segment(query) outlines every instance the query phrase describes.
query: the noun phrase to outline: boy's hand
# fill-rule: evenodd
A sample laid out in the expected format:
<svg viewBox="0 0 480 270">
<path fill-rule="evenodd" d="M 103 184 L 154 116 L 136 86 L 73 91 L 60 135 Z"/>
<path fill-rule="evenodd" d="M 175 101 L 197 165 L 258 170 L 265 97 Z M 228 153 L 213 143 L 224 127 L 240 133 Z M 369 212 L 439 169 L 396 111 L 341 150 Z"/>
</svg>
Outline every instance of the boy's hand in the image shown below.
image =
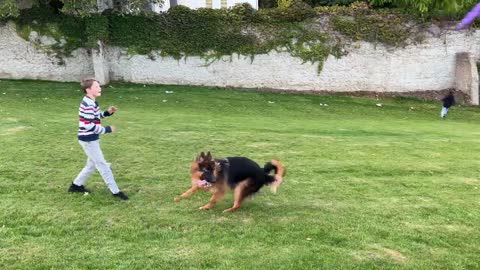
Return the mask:
<svg viewBox="0 0 480 270">
<path fill-rule="evenodd" d="M 118 129 L 114 126 L 110 126 L 111 130 L 111 133 L 115 133 L 117 130 Z"/>
<path fill-rule="evenodd" d="M 117 108 L 115 106 L 111 106 L 108 108 L 108 112 L 111 114 L 117 111 Z"/>
</svg>

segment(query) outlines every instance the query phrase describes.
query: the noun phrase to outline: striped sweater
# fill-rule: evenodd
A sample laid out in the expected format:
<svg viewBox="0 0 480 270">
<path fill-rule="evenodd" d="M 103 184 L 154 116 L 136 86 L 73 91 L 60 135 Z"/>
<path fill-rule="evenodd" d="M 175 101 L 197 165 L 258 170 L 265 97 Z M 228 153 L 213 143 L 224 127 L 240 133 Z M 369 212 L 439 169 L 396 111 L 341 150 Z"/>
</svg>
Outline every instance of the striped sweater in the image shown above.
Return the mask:
<svg viewBox="0 0 480 270">
<path fill-rule="evenodd" d="M 108 111 L 100 111 L 100 108 L 97 102 L 93 101 L 90 97 L 85 96 L 82 100 L 79 107 L 79 120 L 78 139 L 82 141 L 93 141 L 99 139 L 99 134 L 103 134 L 112 132 L 111 128 L 110 126 L 102 127 L 100 119 L 107 117 L 111 115 Z"/>
</svg>

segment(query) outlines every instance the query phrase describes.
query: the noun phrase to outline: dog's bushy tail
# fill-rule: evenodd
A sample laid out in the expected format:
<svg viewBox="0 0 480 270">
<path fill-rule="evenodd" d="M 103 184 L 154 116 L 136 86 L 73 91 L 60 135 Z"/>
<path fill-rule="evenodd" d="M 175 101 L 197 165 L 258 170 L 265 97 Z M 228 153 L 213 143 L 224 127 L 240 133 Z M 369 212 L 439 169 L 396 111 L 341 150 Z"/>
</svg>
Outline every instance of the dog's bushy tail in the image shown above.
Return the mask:
<svg viewBox="0 0 480 270">
<path fill-rule="evenodd" d="M 264 166 L 264 170 L 267 184 L 271 185 L 271 191 L 276 194 L 277 189 L 283 182 L 283 177 L 284 177 L 286 173 L 286 169 L 279 160 L 272 160 L 271 161 L 266 163 Z M 269 175 L 272 170 L 274 171 L 274 175 Z"/>
</svg>

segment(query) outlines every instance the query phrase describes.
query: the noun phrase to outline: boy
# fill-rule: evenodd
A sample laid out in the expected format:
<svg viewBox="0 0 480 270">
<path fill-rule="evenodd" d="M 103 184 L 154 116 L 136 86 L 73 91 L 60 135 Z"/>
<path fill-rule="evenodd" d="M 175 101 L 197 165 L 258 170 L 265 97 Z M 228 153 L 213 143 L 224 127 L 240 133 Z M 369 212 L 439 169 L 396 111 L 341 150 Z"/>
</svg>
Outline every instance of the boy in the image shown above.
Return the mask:
<svg viewBox="0 0 480 270">
<path fill-rule="evenodd" d="M 449 93 L 442 99 L 443 103 L 443 106 L 441 112 L 441 117 L 444 119 L 446 116 L 448 112 L 449 108 L 455 104 L 455 99 L 453 93 L 453 91 L 449 91 Z"/>
<path fill-rule="evenodd" d="M 122 200 L 128 200 L 128 198 L 124 193 L 120 191 L 115 181 L 109 164 L 105 160 L 99 144 L 99 134 L 112 133 L 116 131 L 115 126 L 109 126 L 103 127 L 99 119 L 110 116 L 117 110 L 114 106 L 109 107 L 106 111 L 102 112 L 96 100 L 96 98 L 101 96 L 101 88 L 98 82 L 94 79 L 84 79 L 80 84 L 86 95 L 81 101 L 79 109 L 79 121 L 78 140 L 88 158 L 86 165 L 72 183 L 68 190 L 70 192 L 77 192 L 84 193 L 90 191 L 84 187 L 84 184 L 90 176 L 97 169 L 110 190 L 114 196 Z"/>
</svg>

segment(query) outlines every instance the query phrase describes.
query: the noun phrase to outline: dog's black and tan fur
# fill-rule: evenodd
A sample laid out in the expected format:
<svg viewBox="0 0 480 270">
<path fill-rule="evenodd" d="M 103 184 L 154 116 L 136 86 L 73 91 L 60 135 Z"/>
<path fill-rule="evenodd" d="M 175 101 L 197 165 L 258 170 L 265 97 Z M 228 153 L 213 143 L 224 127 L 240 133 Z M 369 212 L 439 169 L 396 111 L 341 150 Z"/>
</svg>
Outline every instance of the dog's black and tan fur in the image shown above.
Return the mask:
<svg viewBox="0 0 480 270">
<path fill-rule="evenodd" d="M 202 152 L 191 164 L 190 174 L 191 174 L 192 187 L 174 200 L 177 201 L 188 197 L 199 190 L 209 191 L 213 194 L 209 202 L 199 209 L 207 210 L 214 206 L 225 194 L 229 189 L 234 191 L 234 205 L 223 212 L 230 212 L 239 209 L 244 199 L 255 193 L 265 185 L 269 185 L 274 193 L 283 180 L 286 171 L 280 161 L 276 160 L 272 160 L 264 165 L 264 169 L 252 160 L 245 157 L 229 157 L 221 159 L 214 159 L 210 153 L 205 154 Z M 211 185 L 198 185 L 201 180 L 208 182 Z M 273 169 L 274 175 L 269 174 Z"/>
</svg>

